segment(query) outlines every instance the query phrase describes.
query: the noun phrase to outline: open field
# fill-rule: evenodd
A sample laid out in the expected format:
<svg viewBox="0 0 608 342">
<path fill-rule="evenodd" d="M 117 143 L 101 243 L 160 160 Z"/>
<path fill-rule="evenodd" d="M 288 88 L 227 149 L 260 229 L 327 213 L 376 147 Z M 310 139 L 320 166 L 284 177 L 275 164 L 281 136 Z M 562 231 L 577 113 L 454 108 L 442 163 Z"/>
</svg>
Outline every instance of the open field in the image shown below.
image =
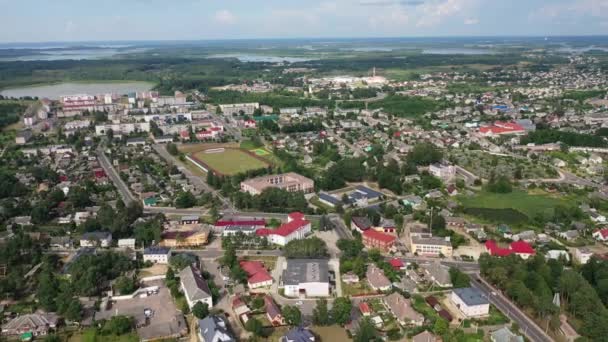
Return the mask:
<svg viewBox="0 0 608 342">
<path fill-rule="evenodd" d="M 483 191 L 472 197 L 459 197 L 460 203 L 467 209 L 475 208 L 490 209 L 499 209 L 510 210 L 521 213 L 529 218 L 532 218 L 539 214 L 546 215 L 552 215 L 556 206 L 561 205 L 571 205 L 570 201 L 563 197 L 559 198 L 553 197 L 547 194 L 533 194 L 523 191 L 515 191 L 505 194 L 497 194 Z"/>
<path fill-rule="evenodd" d="M 222 148 L 239 148 L 239 144 L 235 143 L 196 143 L 192 144 L 184 144 L 178 145 L 178 150 L 183 153 L 187 154 L 202 151 L 209 149 Z"/>
<path fill-rule="evenodd" d="M 243 150 L 230 148 L 215 151 L 211 150 L 200 151 L 192 153 L 191 157 L 196 160 L 207 166 L 216 172 L 222 175 L 233 175 L 251 170 L 261 169 L 270 166 L 266 162 Z"/>
</svg>

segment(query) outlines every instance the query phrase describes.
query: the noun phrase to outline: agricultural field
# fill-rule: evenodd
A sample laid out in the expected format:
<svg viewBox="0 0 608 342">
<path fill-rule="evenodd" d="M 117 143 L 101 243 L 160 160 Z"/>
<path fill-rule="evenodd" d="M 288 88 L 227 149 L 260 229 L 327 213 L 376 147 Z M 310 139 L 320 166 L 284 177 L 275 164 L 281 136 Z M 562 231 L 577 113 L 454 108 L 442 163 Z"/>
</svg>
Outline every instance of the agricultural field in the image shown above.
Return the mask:
<svg viewBox="0 0 608 342">
<path fill-rule="evenodd" d="M 243 150 L 234 148 L 222 148 L 218 149 L 211 149 L 191 153 L 191 157 L 212 169 L 217 173 L 223 175 L 233 175 L 252 170 L 264 168 L 270 165 L 266 162 Z"/>
<path fill-rule="evenodd" d="M 514 191 L 510 193 L 504 194 L 493 193 L 482 191 L 473 196 L 459 196 L 459 201 L 463 206 L 466 214 L 478 217 L 488 221 L 510 224 L 522 224 L 538 215 L 549 216 L 553 215 L 555 207 L 559 205 L 570 205 L 573 203 L 568 198 L 560 197 L 554 197 L 546 193 L 529 193 L 525 191 Z"/>
</svg>

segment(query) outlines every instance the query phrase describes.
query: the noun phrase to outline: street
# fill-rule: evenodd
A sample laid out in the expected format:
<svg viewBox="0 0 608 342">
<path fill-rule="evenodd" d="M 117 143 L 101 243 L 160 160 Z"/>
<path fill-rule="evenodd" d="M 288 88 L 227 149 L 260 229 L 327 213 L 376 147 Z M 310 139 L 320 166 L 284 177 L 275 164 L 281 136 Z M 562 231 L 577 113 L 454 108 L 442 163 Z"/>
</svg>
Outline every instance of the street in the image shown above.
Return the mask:
<svg viewBox="0 0 608 342">
<path fill-rule="evenodd" d="M 128 187 L 125 182 L 121 179 L 119 175 L 103 151 L 102 147 L 97 148 L 97 154 L 100 164 L 106 173 L 118 190 L 121 197 L 126 205 L 137 201 L 130 191 Z"/>
</svg>

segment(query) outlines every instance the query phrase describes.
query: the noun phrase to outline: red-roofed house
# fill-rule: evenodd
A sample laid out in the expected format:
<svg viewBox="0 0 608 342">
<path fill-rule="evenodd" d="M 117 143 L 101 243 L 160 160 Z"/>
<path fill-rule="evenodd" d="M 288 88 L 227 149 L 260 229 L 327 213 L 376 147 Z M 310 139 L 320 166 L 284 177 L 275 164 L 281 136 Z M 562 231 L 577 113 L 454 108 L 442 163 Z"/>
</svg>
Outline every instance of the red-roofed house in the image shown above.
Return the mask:
<svg viewBox="0 0 608 342">
<path fill-rule="evenodd" d="M 607 228 L 603 228 L 605 229 L 602 229 L 594 231 L 592 235 L 596 240 L 606 242 L 604 241 L 608 241 L 608 230 Z"/>
<path fill-rule="evenodd" d="M 182 130 L 184 131 L 180 131 L 180 138 L 183 140 L 190 140 L 190 132 L 187 130 Z"/>
<path fill-rule="evenodd" d="M 264 298 L 265 308 L 266 312 L 266 316 L 273 326 L 280 326 L 286 324 L 285 320 L 280 309 L 274 301 L 272 297 L 267 294 Z"/>
<path fill-rule="evenodd" d="M 303 214 L 298 212 L 296 212 L 288 215 L 287 223 L 282 224 L 280 227 L 274 230 L 268 229 L 260 229 L 256 231 L 256 235 L 261 236 L 266 236 L 269 242 L 282 246 L 284 246 L 292 240 L 303 239 L 307 234 L 311 232 L 311 225 L 310 221 L 306 220 Z"/>
<path fill-rule="evenodd" d="M 244 123 L 244 127 L 247 128 L 256 128 L 256 121 L 254 120 L 245 120 Z"/>
<path fill-rule="evenodd" d="M 226 227 L 237 226 L 252 226 L 257 229 L 266 228 L 266 223 L 265 219 L 242 219 L 234 218 L 236 219 L 220 220 L 216 221 L 213 228 L 214 232 L 222 232 Z"/>
<path fill-rule="evenodd" d="M 362 241 L 364 245 L 368 248 L 376 248 L 381 250 L 387 252 L 392 248 L 396 240 L 395 236 L 373 230 L 370 229 L 363 232 L 362 237 L 363 235 Z"/>
<path fill-rule="evenodd" d="M 512 242 L 508 248 L 503 248 L 498 246 L 494 240 L 488 240 L 485 244 L 486 249 L 490 255 L 503 257 L 513 254 L 517 255 L 524 259 L 526 259 L 535 254 L 535 250 L 527 242 L 520 240 L 521 241 Z"/>
<path fill-rule="evenodd" d="M 372 312 L 372 311 L 369 305 L 365 302 L 361 302 L 360 304 L 359 302 L 359 309 L 362 315 L 365 316 L 370 316 Z"/>
<path fill-rule="evenodd" d="M 479 131 L 482 135 L 489 136 L 507 135 L 514 134 L 516 135 L 525 134 L 525 129 L 520 125 L 516 123 L 512 122 L 504 122 L 496 121 L 493 125 L 485 126 L 480 127 Z"/>
<path fill-rule="evenodd" d="M 394 258 L 389 261 L 389 262 L 394 269 L 398 271 L 401 270 L 405 269 L 405 265 L 402 260 L 401 260 L 397 258 Z"/>
<path fill-rule="evenodd" d="M 264 266 L 262 262 L 258 261 L 240 261 L 239 263 L 241 268 L 248 274 L 248 287 L 251 289 L 256 289 L 262 287 L 271 286 L 273 282 L 273 279 Z"/>
</svg>

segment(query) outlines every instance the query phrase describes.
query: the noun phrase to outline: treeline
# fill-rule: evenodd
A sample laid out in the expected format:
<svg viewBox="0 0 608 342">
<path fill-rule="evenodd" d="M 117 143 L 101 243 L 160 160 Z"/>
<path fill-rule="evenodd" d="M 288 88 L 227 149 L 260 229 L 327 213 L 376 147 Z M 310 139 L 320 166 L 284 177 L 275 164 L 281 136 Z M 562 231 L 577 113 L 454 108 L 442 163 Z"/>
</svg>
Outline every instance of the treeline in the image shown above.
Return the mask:
<svg viewBox="0 0 608 342">
<path fill-rule="evenodd" d="M 562 305 L 574 319 L 570 320 L 577 332 L 593 341 L 608 341 L 608 312 L 598 293 L 602 288 L 593 286 L 584 276 L 595 278 L 596 261 L 587 268 L 583 267 L 583 275 L 572 269 L 565 269 L 562 263 L 554 259 L 547 261 L 539 254 L 526 261 L 516 256 L 502 258 L 494 257 L 484 254 L 479 260 L 482 275 L 490 282 L 504 291 L 518 306 L 530 311 L 539 318 L 547 321 L 552 330 L 558 331 L 560 324 L 560 308 L 553 304 L 554 288 L 560 294 Z"/>
<path fill-rule="evenodd" d="M 267 188 L 259 195 L 254 195 L 244 192 L 236 191 L 231 194 L 231 198 L 236 207 L 242 210 L 251 210 L 264 212 L 287 213 L 296 211 L 305 212 L 310 212 L 307 202 L 302 192 L 289 192 L 286 190 L 275 188 Z"/>
<path fill-rule="evenodd" d="M 604 147 L 608 146 L 608 144 L 601 136 L 572 132 L 568 132 L 550 129 L 544 129 L 531 132 L 526 136 L 521 139 L 521 144 L 531 144 L 529 143 L 540 144 L 555 143 L 560 142 L 569 146 L 598 147 Z"/>
<path fill-rule="evenodd" d="M 11 101 L 9 102 L 0 102 L 0 129 L 10 125 L 19 121 L 20 117 L 20 114 L 24 112 L 26 108 L 26 106 L 18 102 Z"/>
<path fill-rule="evenodd" d="M 322 130 L 323 126 L 320 120 L 313 120 L 315 121 L 302 122 L 284 126 L 281 128 L 281 132 L 286 134 L 304 132 L 318 132 Z"/>
</svg>

